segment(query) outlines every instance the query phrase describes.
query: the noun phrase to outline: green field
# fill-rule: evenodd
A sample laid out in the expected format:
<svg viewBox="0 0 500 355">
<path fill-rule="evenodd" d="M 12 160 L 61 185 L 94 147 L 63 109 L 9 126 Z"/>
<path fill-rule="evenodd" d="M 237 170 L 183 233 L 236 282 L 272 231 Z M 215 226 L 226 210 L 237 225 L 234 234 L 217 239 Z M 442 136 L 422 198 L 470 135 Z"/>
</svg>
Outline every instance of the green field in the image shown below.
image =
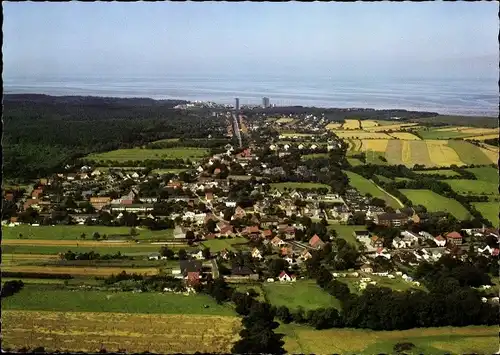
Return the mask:
<svg viewBox="0 0 500 355">
<path fill-rule="evenodd" d="M 329 190 L 331 190 L 329 186 L 325 184 L 309 182 L 285 182 L 281 183 L 272 183 L 270 184 L 272 189 L 277 189 L 283 192 L 285 188 L 292 189 L 312 189 L 325 188 Z"/>
<path fill-rule="evenodd" d="M 384 182 L 389 183 L 393 182 L 393 180 L 382 175 L 375 175 L 379 180 Z"/>
<path fill-rule="evenodd" d="M 321 158 L 328 158 L 328 154 L 326 153 L 315 153 L 313 154 L 306 154 L 301 156 L 301 160 L 307 160 Z"/>
<path fill-rule="evenodd" d="M 452 170 L 446 169 L 442 169 L 444 170 L 433 170 L 417 171 L 413 171 L 418 174 L 431 175 L 436 174 L 448 176 L 456 176 L 461 175 L 456 172 Z"/>
<path fill-rule="evenodd" d="M 177 142 L 181 139 L 179 138 L 167 138 L 169 139 L 164 139 L 151 142 L 153 143 L 166 143 Z"/>
<path fill-rule="evenodd" d="M 379 189 L 377 185 L 371 181 L 355 173 L 348 171 L 344 171 L 348 176 L 350 181 L 350 185 L 357 189 L 360 193 L 365 194 L 369 193 L 373 196 L 384 200 L 390 206 L 394 208 L 400 208 L 401 206 L 396 200 L 383 191 Z"/>
<path fill-rule="evenodd" d="M 281 324 L 277 331 L 285 335 L 285 349 L 290 353 L 304 353 L 329 354 L 333 353 L 344 354 L 394 354 L 394 344 L 410 342 L 416 346 L 405 354 L 492 354 L 498 351 L 498 326 L 443 327 L 439 328 L 421 328 L 399 331 L 376 331 L 360 329 L 338 329 L 316 330 L 306 326 L 294 324 Z"/>
<path fill-rule="evenodd" d="M 354 158 L 347 158 L 347 160 L 351 166 L 356 166 L 363 165 L 363 162 L 358 159 Z"/>
<path fill-rule="evenodd" d="M 341 238 L 345 240 L 349 243 L 356 247 L 358 246 L 358 243 L 354 235 L 354 231 L 362 231 L 366 230 L 366 226 L 362 225 L 349 225 L 333 224 L 328 226 L 329 231 L 330 230 L 334 229 L 337 233 L 338 238 Z"/>
<path fill-rule="evenodd" d="M 279 283 L 281 282 L 267 283 L 263 284 L 262 288 L 268 301 L 273 305 L 278 306 L 287 306 L 291 311 L 301 306 L 306 310 L 324 307 L 334 307 L 340 310 L 340 302 L 335 298 L 324 291 L 316 284 L 314 280 L 298 280 L 293 283 Z"/>
<path fill-rule="evenodd" d="M 425 206 L 429 212 L 445 211 L 450 213 L 460 220 L 465 220 L 470 218 L 469 212 L 458 202 L 452 199 L 437 194 L 430 190 L 420 189 L 401 189 L 400 191 L 409 199 L 414 203 L 412 204 L 417 204 Z"/>
<path fill-rule="evenodd" d="M 500 209 L 499 204 L 498 202 L 475 202 L 471 204 L 482 214 L 484 218 L 488 219 L 496 228 L 500 227 L 499 218 Z"/>
<path fill-rule="evenodd" d="M 211 252 L 216 252 L 225 249 L 234 251 L 233 244 L 247 243 L 249 241 L 245 238 L 241 237 L 236 237 L 238 238 L 224 239 L 216 239 L 204 241 L 200 244 L 204 247 L 210 248 Z"/>
<path fill-rule="evenodd" d="M 53 245 L 47 246 L 14 245 L 2 245 L 2 253 L 17 254 L 55 254 L 67 252 L 69 250 L 81 253 L 94 251 L 95 253 L 106 254 L 114 254 L 119 252 L 125 255 L 146 255 L 149 253 L 158 252 L 161 246 L 149 244 L 137 245 L 131 244 L 131 246 L 115 246 L 111 243 L 106 245 L 93 247 L 84 247 L 80 246 L 76 247 L 62 246 Z M 190 248 L 184 248 L 187 250 Z"/>
<path fill-rule="evenodd" d="M 75 292 L 70 290 L 56 289 L 52 286 L 27 285 L 18 293 L 2 300 L 2 310 L 35 310 L 79 312 L 111 312 L 136 313 L 196 314 L 211 315 L 235 315 L 231 305 L 218 305 L 211 296 L 199 294 L 186 296 L 172 293 L 164 294 L 153 292 L 144 293 L 93 291 L 81 291 Z M 204 305 L 209 305 L 209 308 L 204 308 Z"/>
<path fill-rule="evenodd" d="M 465 137 L 474 136 L 474 134 L 455 131 L 438 131 L 436 130 L 444 127 L 436 127 L 438 128 L 430 129 L 421 129 L 416 132 L 424 139 L 444 139 L 461 138 Z"/>
<path fill-rule="evenodd" d="M 498 183 L 490 182 L 479 180 L 453 179 L 448 180 L 441 180 L 441 182 L 447 183 L 453 190 L 459 194 L 468 195 L 482 195 L 480 194 L 494 195 L 498 194 Z"/>
<path fill-rule="evenodd" d="M 122 149 L 101 153 L 94 153 L 87 156 L 86 159 L 94 161 L 99 161 L 112 160 L 122 162 L 129 161 L 157 160 L 180 159 L 189 159 L 194 160 L 202 158 L 208 154 L 208 150 L 203 148 L 182 147 L 182 148 L 151 149 L 132 148 L 130 149 Z"/>
<path fill-rule="evenodd" d="M 189 169 L 155 169 L 150 172 L 153 174 L 160 174 L 158 175 L 167 174 L 171 174 L 169 173 L 177 174 L 185 171 Z"/>
<path fill-rule="evenodd" d="M 467 168 L 466 170 L 474 174 L 478 180 L 487 181 L 493 183 L 498 184 L 499 178 L 499 173 L 498 169 L 491 167 L 480 167 L 476 168 Z"/>
<path fill-rule="evenodd" d="M 456 151 L 461 161 L 467 165 L 473 164 L 478 165 L 489 165 L 493 163 L 479 148 L 472 144 L 466 141 L 454 140 L 450 140 L 447 145 Z"/>
<path fill-rule="evenodd" d="M 20 225 L 13 227 L 2 226 L 2 239 L 19 239 L 21 233 L 24 240 L 25 239 L 63 240 L 79 240 L 82 234 L 86 235 L 85 240 L 92 240 L 92 236 L 94 232 L 98 232 L 101 236 L 105 234 L 109 237 L 113 235 L 120 235 L 120 239 L 126 239 L 132 229 L 128 227 L 88 226 L 82 225 L 71 225 L 40 226 L 36 227 L 28 225 Z M 133 238 L 140 240 L 168 240 L 173 238 L 173 230 L 171 229 L 157 231 L 153 231 L 146 229 L 136 228 L 138 235 Z"/>
</svg>

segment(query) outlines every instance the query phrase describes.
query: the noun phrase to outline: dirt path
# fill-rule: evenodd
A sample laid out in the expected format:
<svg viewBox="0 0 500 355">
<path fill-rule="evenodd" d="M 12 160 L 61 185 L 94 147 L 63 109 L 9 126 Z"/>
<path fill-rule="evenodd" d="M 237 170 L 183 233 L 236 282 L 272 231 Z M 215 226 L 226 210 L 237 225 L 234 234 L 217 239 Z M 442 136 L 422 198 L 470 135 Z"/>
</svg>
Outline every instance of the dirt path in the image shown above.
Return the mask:
<svg viewBox="0 0 500 355">
<path fill-rule="evenodd" d="M 400 207 L 404 207 L 404 204 L 397 198 L 382 188 L 372 180 L 370 178 L 370 181 L 374 183 L 377 188 L 392 198 L 396 201 L 397 201 L 400 206 Z"/>
</svg>

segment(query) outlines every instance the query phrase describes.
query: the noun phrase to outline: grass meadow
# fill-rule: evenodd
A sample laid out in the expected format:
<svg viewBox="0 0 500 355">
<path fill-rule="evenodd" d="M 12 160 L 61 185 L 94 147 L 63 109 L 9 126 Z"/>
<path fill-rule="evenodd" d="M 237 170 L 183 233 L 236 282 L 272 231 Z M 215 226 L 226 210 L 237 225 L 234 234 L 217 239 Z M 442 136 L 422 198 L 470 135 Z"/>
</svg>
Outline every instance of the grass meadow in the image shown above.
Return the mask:
<svg viewBox="0 0 500 355">
<path fill-rule="evenodd" d="M 157 160 L 180 159 L 187 159 L 196 160 L 208 155 L 208 150 L 203 148 L 182 147 L 180 148 L 150 149 L 135 148 L 127 149 L 120 149 L 102 153 L 94 153 L 87 156 L 86 159 L 93 161 L 103 161 L 110 160 L 122 162 L 129 161 Z"/>
<path fill-rule="evenodd" d="M 401 189 L 400 191 L 409 199 L 415 204 L 419 204 L 425 206 L 429 212 L 445 211 L 450 213 L 460 220 L 466 220 L 470 218 L 469 212 L 457 201 L 437 194 L 430 190 L 420 189 Z"/>
<path fill-rule="evenodd" d="M 360 193 L 365 194 L 370 193 L 374 197 L 380 198 L 384 200 L 389 205 L 394 208 L 398 208 L 402 206 L 393 198 L 385 192 L 378 187 L 375 183 L 357 174 L 352 172 L 347 171 L 345 172 L 348 176 L 350 181 L 350 185 L 357 189 Z"/>
</svg>

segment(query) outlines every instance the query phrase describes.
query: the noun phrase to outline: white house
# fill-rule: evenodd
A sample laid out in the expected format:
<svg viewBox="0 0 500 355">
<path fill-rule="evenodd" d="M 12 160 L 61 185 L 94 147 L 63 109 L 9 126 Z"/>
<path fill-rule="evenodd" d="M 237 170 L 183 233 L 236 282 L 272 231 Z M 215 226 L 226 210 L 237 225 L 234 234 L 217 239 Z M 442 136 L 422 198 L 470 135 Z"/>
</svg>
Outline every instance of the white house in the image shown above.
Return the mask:
<svg viewBox="0 0 500 355">
<path fill-rule="evenodd" d="M 262 256 L 260 251 L 259 250 L 259 249 L 255 248 L 253 249 L 251 254 L 253 258 L 260 259 L 258 260 L 262 259 Z"/>
<path fill-rule="evenodd" d="M 226 201 L 225 203 L 226 207 L 236 207 L 236 201 Z"/>
<path fill-rule="evenodd" d="M 300 150 L 304 149 L 304 145 L 303 144 L 299 144 L 298 147 L 299 151 Z"/>
<path fill-rule="evenodd" d="M 282 271 L 278 277 L 279 281 L 282 282 L 292 282 L 296 281 L 296 276 L 294 275 L 290 275 L 288 274 L 284 271 Z"/>
<path fill-rule="evenodd" d="M 406 246 L 405 242 L 399 237 L 395 237 L 392 242 L 392 247 L 396 249 L 405 248 Z"/>
<path fill-rule="evenodd" d="M 438 236 L 433 239 L 437 246 L 440 247 L 444 247 L 446 244 L 446 239 L 440 235 Z"/>
<path fill-rule="evenodd" d="M 313 144 L 312 144 L 310 148 L 310 149 L 315 150 L 317 147 L 317 145 Z"/>
<path fill-rule="evenodd" d="M 422 231 L 418 233 L 424 240 L 432 239 L 434 238 L 430 233 L 423 231 Z"/>
<path fill-rule="evenodd" d="M 198 260 L 202 260 L 204 259 L 203 254 L 203 253 L 201 250 L 196 253 L 191 255 L 196 259 Z"/>
</svg>

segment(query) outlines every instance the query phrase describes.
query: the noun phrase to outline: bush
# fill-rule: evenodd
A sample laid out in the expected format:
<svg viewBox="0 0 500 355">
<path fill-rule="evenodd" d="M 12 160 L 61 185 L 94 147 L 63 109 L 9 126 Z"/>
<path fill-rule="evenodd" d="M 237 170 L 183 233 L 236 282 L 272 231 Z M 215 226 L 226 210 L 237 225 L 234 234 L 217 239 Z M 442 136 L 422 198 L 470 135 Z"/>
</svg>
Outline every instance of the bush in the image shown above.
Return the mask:
<svg viewBox="0 0 500 355">
<path fill-rule="evenodd" d="M 0 293 L 0 297 L 2 298 L 11 296 L 16 293 L 20 291 L 24 286 L 24 283 L 20 280 L 14 280 L 10 281 L 7 281 L 2 287 Z"/>
<path fill-rule="evenodd" d="M 400 352 L 409 351 L 415 347 L 416 346 L 412 343 L 404 342 L 406 343 L 398 343 L 394 345 L 393 350 L 398 353 Z"/>
</svg>

